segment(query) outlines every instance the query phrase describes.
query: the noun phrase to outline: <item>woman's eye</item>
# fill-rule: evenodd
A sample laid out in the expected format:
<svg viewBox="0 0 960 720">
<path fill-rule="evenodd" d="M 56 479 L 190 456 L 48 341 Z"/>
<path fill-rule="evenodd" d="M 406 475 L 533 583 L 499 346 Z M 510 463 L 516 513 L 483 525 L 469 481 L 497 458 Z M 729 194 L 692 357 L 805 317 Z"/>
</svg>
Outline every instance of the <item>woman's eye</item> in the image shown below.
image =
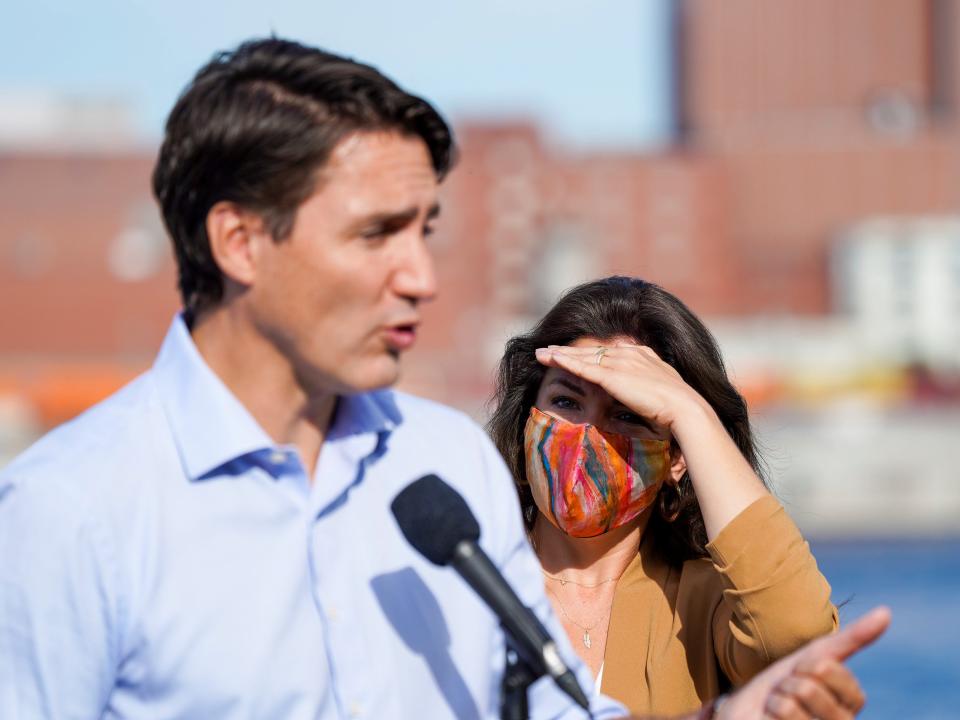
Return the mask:
<svg viewBox="0 0 960 720">
<path fill-rule="evenodd" d="M 559 409 L 579 409 L 579 404 L 573 399 L 567 396 L 557 396 L 551 399 L 551 402 L 553 406 Z"/>
<path fill-rule="evenodd" d="M 631 412 L 621 412 L 614 417 L 617 421 L 632 425 L 637 425 L 649 427 L 648 421 L 643 417 Z"/>
</svg>

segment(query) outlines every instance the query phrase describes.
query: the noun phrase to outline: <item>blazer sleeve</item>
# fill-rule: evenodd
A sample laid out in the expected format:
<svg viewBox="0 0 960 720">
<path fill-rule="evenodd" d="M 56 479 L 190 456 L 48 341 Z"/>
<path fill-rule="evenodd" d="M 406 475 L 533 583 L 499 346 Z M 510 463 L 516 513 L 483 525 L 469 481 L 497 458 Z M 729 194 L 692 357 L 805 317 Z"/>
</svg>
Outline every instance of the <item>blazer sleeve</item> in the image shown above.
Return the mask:
<svg viewBox="0 0 960 720">
<path fill-rule="evenodd" d="M 819 570 L 808 544 L 779 502 L 771 495 L 756 501 L 735 517 L 707 547 L 722 585 L 721 597 L 713 616 L 714 650 L 724 673 L 735 686 L 743 684 L 771 663 L 797 649 L 810 640 L 836 630 L 839 623 L 836 609 L 830 600 L 830 586 Z"/>
</svg>

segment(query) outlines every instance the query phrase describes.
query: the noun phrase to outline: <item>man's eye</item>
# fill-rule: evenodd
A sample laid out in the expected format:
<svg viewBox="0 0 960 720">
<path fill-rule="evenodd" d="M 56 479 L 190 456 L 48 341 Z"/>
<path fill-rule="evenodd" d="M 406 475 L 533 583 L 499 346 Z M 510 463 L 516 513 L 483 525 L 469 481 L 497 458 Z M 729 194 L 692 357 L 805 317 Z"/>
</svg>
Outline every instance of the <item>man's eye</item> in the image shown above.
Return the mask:
<svg viewBox="0 0 960 720">
<path fill-rule="evenodd" d="M 423 236 L 428 237 L 432 236 L 436 230 L 432 225 L 425 225 L 423 228 Z"/>
<path fill-rule="evenodd" d="M 390 234 L 389 228 L 383 227 L 377 227 L 365 230 L 361 233 L 361 237 L 365 239 L 382 239 Z"/>
</svg>

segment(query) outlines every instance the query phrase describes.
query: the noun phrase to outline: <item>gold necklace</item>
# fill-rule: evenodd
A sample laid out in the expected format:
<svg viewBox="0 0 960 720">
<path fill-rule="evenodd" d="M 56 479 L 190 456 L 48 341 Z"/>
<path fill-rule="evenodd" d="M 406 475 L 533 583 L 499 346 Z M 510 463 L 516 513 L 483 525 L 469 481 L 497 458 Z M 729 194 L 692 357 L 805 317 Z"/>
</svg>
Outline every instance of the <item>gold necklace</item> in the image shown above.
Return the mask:
<svg viewBox="0 0 960 720">
<path fill-rule="evenodd" d="M 551 588 L 547 587 L 548 592 L 555 598 L 563 616 L 577 627 L 584 632 L 581 638 L 583 644 L 587 649 L 591 648 L 592 643 L 590 635 L 590 631 L 603 619 L 603 614 L 589 626 L 584 626 L 572 618 L 566 611 L 562 602 L 559 597 Z"/>
<path fill-rule="evenodd" d="M 567 584 L 571 584 L 588 589 L 595 588 L 610 582 L 618 580 L 620 576 L 611 577 L 596 583 L 584 583 L 577 581 L 563 578 L 547 573 L 541 566 L 540 570 L 543 575 L 548 578 L 557 581 L 563 586 Z M 540 553 L 536 538 L 531 532 L 528 536 L 530 543 L 534 550 L 536 556 L 540 561 Z"/>
<path fill-rule="evenodd" d="M 601 585 L 618 580 L 620 576 L 616 576 L 605 579 L 595 583 L 585 583 L 569 579 L 562 578 L 548 573 L 541 568 L 541 573 L 548 578 L 557 581 L 563 586 L 570 584 L 589 589 L 600 587 Z"/>
</svg>

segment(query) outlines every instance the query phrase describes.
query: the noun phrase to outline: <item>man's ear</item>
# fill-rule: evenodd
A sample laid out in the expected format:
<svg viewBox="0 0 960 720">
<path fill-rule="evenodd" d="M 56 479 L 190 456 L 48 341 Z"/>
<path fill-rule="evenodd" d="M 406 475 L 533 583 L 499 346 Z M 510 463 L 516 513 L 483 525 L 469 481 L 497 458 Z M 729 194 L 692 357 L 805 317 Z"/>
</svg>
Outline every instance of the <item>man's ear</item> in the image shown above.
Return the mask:
<svg viewBox="0 0 960 720">
<path fill-rule="evenodd" d="M 206 218 L 206 229 L 213 258 L 225 278 L 244 286 L 250 286 L 255 279 L 256 271 L 257 244 L 263 240 L 263 235 L 267 232 L 259 215 L 250 212 L 232 202 L 220 201 L 211 207 Z"/>
</svg>

